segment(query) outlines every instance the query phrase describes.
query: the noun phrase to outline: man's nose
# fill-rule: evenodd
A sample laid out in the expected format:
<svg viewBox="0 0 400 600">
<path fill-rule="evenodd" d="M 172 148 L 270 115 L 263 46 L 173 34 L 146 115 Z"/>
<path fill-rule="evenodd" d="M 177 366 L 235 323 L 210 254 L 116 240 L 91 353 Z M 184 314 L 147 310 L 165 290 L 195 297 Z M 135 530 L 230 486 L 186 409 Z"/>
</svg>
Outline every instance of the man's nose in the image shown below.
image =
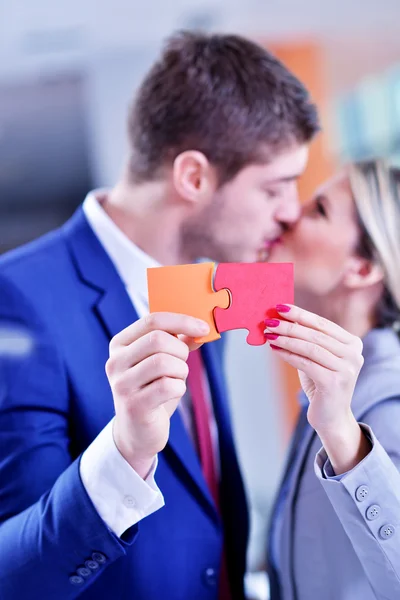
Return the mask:
<svg viewBox="0 0 400 600">
<path fill-rule="evenodd" d="M 297 186 L 288 193 L 283 196 L 281 203 L 276 213 L 276 219 L 280 222 L 287 227 L 293 226 L 299 219 L 301 214 L 302 209 L 298 195 Z"/>
</svg>

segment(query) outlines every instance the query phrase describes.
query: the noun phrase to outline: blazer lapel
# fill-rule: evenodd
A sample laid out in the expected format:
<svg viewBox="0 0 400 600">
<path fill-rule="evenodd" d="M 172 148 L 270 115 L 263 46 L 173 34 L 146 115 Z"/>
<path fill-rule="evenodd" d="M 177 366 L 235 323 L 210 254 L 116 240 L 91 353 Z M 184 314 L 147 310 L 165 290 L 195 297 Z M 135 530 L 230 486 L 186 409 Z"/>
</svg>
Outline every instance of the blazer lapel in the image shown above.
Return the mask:
<svg viewBox="0 0 400 600">
<path fill-rule="evenodd" d="M 105 290 L 103 294 L 99 299 L 94 309 L 109 335 L 110 339 L 134 322 L 139 319 L 136 311 L 125 289 L 122 284 L 122 290 L 116 285 Z"/>
<path fill-rule="evenodd" d="M 219 516 L 213 500 L 204 477 L 199 459 L 193 443 L 189 437 L 178 409 L 171 418 L 170 423 L 170 437 L 164 453 L 169 460 L 171 464 L 176 463 L 177 470 L 184 469 L 185 476 L 187 479 L 188 487 L 193 489 L 200 498 L 203 505 L 214 520 L 219 523 Z"/>
<path fill-rule="evenodd" d="M 74 264 L 82 283 L 98 293 L 91 296 L 92 307 L 105 329 L 110 339 L 139 318 L 124 285 L 112 262 L 89 225 L 81 207 L 64 227 L 64 234 L 72 255 Z"/>
<path fill-rule="evenodd" d="M 376 405 L 383 401 L 399 395 L 400 385 L 400 345 L 398 337 L 391 327 L 371 330 L 363 340 L 364 344 L 363 354 L 365 362 L 359 376 L 352 402 L 352 410 L 357 420 L 362 421 L 364 415 Z"/>
</svg>

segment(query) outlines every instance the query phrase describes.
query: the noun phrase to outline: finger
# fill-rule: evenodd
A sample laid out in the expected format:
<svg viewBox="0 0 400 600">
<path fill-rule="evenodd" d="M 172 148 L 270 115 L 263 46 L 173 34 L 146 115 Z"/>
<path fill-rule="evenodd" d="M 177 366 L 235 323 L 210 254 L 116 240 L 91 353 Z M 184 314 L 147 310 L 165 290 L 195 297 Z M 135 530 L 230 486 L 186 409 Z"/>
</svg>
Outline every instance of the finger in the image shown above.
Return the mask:
<svg viewBox="0 0 400 600">
<path fill-rule="evenodd" d="M 273 346 L 284 349 L 288 352 L 312 362 L 320 365 L 332 371 L 339 371 L 343 363 L 343 359 L 339 358 L 320 346 L 301 340 L 296 339 L 283 336 L 279 336 L 277 339 L 273 340 Z"/>
<path fill-rule="evenodd" d="M 124 371 L 153 355 L 160 354 L 168 354 L 184 361 L 188 360 L 189 348 L 184 341 L 164 331 L 158 330 L 149 332 L 128 346 L 123 346 L 113 349 L 106 366 L 107 375 L 111 376 L 115 373 Z"/>
<path fill-rule="evenodd" d="M 336 324 L 320 316 L 293 305 L 278 305 L 276 308 L 277 312 L 284 318 L 289 321 L 298 323 L 306 327 L 309 327 L 326 334 L 334 338 L 343 343 L 349 344 L 353 342 L 354 336 Z M 283 307 L 286 307 L 290 310 L 287 310 Z"/>
<path fill-rule="evenodd" d="M 143 411 L 147 413 L 161 406 L 164 406 L 169 416 L 172 415 L 186 391 L 186 385 L 185 380 L 165 377 L 155 381 L 144 387 L 139 391 L 136 398 L 138 407 L 142 407 Z"/>
<path fill-rule="evenodd" d="M 288 351 L 278 347 L 276 348 L 273 347 L 273 350 L 275 350 L 278 356 L 288 364 L 306 374 L 311 380 L 315 382 L 319 382 L 323 377 L 325 368 L 305 357 L 294 354 Z"/>
<path fill-rule="evenodd" d="M 160 330 L 175 335 L 181 334 L 193 338 L 204 336 L 209 332 L 209 327 L 207 323 L 191 316 L 174 313 L 161 312 L 159 313 L 153 313 L 135 322 L 115 336 L 111 342 L 110 347 L 126 346 L 147 334 L 153 331 Z"/>
<path fill-rule="evenodd" d="M 126 371 L 113 385 L 114 390 L 119 394 L 128 394 L 142 388 L 152 382 L 164 378 L 175 378 L 185 381 L 188 374 L 188 366 L 186 362 L 182 360 L 167 354 L 158 354 L 147 358 Z"/>
<path fill-rule="evenodd" d="M 351 357 L 353 349 L 350 345 L 339 341 L 331 336 L 310 327 L 301 325 L 298 323 L 275 319 L 268 319 L 265 322 L 268 335 L 275 335 L 284 336 L 305 341 L 323 348 L 340 358 Z M 272 336 L 266 339 L 273 341 Z"/>
</svg>

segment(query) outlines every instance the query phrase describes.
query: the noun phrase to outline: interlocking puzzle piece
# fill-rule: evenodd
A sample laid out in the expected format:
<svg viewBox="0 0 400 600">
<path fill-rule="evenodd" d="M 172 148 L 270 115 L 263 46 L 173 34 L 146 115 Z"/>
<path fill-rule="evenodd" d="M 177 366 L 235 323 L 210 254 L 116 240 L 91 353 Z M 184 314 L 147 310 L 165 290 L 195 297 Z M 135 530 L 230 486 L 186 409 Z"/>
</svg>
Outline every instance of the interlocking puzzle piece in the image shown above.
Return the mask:
<svg viewBox="0 0 400 600">
<path fill-rule="evenodd" d="M 231 294 L 231 304 L 227 310 L 215 309 L 214 315 L 217 328 L 220 333 L 234 329 L 248 329 L 247 342 L 251 345 L 261 345 L 266 342 L 264 332 L 265 328 L 264 319 L 269 318 L 281 318 L 274 307 L 278 304 L 294 304 L 294 277 L 293 264 L 285 263 L 278 264 L 258 263 L 245 264 L 241 263 L 224 263 L 218 265 L 214 282 L 214 290 L 228 289 Z"/>
<path fill-rule="evenodd" d="M 206 321 L 210 327 L 210 333 L 206 336 L 195 340 L 199 343 L 217 340 L 221 337 L 215 326 L 213 311 L 215 307 L 226 309 L 230 304 L 230 293 L 226 290 L 214 291 L 212 284 L 214 266 L 213 262 L 152 268 L 147 269 L 149 304 L 150 312 L 169 312 L 186 314 Z"/>
</svg>

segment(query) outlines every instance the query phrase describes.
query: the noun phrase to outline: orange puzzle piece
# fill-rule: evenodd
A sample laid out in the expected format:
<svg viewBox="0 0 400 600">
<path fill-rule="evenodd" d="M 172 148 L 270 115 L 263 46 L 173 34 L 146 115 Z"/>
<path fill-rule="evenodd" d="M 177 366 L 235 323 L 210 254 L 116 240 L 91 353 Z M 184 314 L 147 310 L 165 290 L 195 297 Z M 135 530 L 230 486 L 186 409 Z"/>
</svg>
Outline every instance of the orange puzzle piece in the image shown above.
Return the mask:
<svg viewBox="0 0 400 600">
<path fill-rule="evenodd" d="M 226 310 L 230 305 L 230 293 L 226 290 L 214 291 L 212 283 L 214 266 L 213 262 L 152 268 L 147 269 L 149 304 L 150 312 L 169 312 L 186 314 L 206 321 L 210 327 L 210 333 L 206 336 L 195 340 L 199 343 L 213 341 L 219 339 L 220 335 L 216 329 L 213 312 L 216 307 Z"/>
</svg>

